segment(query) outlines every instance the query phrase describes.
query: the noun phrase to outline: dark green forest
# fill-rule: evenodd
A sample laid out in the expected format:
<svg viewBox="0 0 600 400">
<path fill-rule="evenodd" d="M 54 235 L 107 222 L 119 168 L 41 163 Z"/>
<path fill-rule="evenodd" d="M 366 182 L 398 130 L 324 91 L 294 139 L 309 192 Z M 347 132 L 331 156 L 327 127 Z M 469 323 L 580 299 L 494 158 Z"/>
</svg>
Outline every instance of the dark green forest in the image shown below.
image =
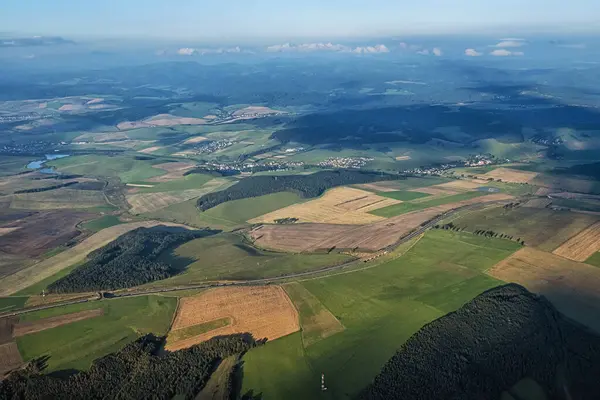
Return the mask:
<svg viewBox="0 0 600 400">
<path fill-rule="evenodd" d="M 14 193 L 17 194 L 32 193 L 48 191 L 75 185 L 79 183 L 78 181 L 72 181 L 74 182 L 69 182 L 67 183 L 44 187 L 40 188 L 24 189 L 15 191 Z"/>
<path fill-rule="evenodd" d="M 297 193 L 304 198 L 310 198 L 319 196 L 326 190 L 334 187 L 354 184 L 358 184 L 381 181 L 407 179 L 404 176 L 361 171 L 338 170 L 334 171 L 322 171 L 308 175 L 270 176 L 253 176 L 243 179 L 234 185 L 222 191 L 206 194 L 198 199 L 197 206 L 201 211 L 205 211 L 218 205 L 229 201 L 261 196 L 273 193 L 288 191 Z"/>
<path fill-rule="evenodd" d="M 193 239 L 213 235 L 219 231 L 207 230 L 189 231 L 185 229 L 174 229 L 163 227 L 156 228 L 139 228 L 124 235 L 107 245 L 89 254 L 86 262 L 66 276 L 49 285 L 48 291 L 54 293 L 62 293 L 113 290 L 132 287 L 173 276 L 184 271 L 175 263 L 166 263 L 159 258 L 164 252 Z"/>
<path fill-rule="evenodd" d="M 525 378 L 534 379 L 546 393 L 549 399 L 600 399 L 600 336 L 559 313 L 550 302 L 543 297 L 533 294 L 517 284 L 508 284 L 485 292 L 458 310 L 428 324 L 410 338 L 388 362 L 370 386 L 360 395 L 360 399 L 379 400 L 455 399 L 468 400 L 499 399 L 504 391 L 509 391 L 516 383 Z"/>
<path fill-rule="evenodd" d="M 0 383 L 0 399 L 21 399 L 25 400 L 46 399 L 80 399 L 84 400 L 101 399 L 171 399 L 176 398 L 193 399 L 203 388 L 221 360 L 229 356 L 243 353 L 263 342 L 255 341 L 249 333 L 218 337 L 184 350 L 162 353 L 160 350 L 163 340 L 152 335 L 145 336 L 126 346 L 121 350 L 94 361 L 89 371 L 78 372 L 65 378 L 42 374 L 45 360 L 37 360 L 29 364 L 27 368 L 13 373 Z"/>
</svg>

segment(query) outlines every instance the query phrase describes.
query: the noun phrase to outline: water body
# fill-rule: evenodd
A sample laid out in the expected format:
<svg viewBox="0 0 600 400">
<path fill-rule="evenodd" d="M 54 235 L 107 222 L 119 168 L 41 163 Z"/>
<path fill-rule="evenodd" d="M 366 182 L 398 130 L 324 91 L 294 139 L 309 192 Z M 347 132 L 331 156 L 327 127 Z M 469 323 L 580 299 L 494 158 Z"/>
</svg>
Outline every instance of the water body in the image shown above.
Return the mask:
<svg viewBox="0 0 600 400">
<path fill-rule="evenodd" d="M 45 154 L 45 160 L 41 160 L 33 161 L 27 164 L 25 168 L 31 169 L 35 169 L 42 173 L 51 174 L 56 173 L 53 167 L 47 168 L 43 167 L 46 162 L 49 161 L 63 158 L 68 157 L 71 155 L 63 154 Z"/>
</svg>

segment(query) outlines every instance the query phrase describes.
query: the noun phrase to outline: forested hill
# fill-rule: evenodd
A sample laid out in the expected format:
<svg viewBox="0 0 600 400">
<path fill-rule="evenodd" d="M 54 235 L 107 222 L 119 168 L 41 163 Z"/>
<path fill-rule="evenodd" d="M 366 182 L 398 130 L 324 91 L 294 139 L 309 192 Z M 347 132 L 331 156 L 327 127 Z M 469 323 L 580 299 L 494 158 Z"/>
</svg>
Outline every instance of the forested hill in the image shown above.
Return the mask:
<svg viewBox="0 0 600 400">
<path fill-rule="evenodd" d="M 220 336 L 190 348 L 157 356 L 162 340 L 149 334 L 126 346 L 121 350 L 95 361 L 89 371 L 79 372 L 64 379 L 40 373 L 43 366 L 42 360 L 32 363 L 23 370 L 12 373 L 4 381 L 0 382 L 0 399 L 123 399 L 194 399 L 204 386 L 220 361 L 229 356 L 243 353 L 259 344 L 249 334 L 238 334 L 229 336 Z"/>
<path fill-rule="evenodd" d="M 534 295 L 519 285 L 511 284 L 485 292 L 458 310 L 427 325 L 409 339 L 385 366 L 375 380 L 361 395 L 361 399 L 382 400 L 467 399 L 530 399 L 522 389 L 527 386 L 531 397 L 532 390 L 544 390 L 547 399 L 600 399 L 600 336 L 563 316 L 545 298 Z"/>
<path fill-rule="evenodd" d="M 123 235 L 116 240 L 88 255 L 87 262 L 66 276 L 49 285 L 48 290 L 53 293 L 82 292 L 128 288 L 154 281 L 164 279 L 182 272 L 176 263 L 168 263 L 160 260 L 160 255 L 176 246 L 196 238 L 207 236 L 218 233 L 218 231 L 208 230 L 191 231 L 184 229 L 177 229 L 162 227 L 153 228 L 139 228 Z"/>
<path fill-rule="evenodd" d="M 222 191 L 207 194 L 198 199 L 197 206 L 202 212 L 228 201 L 260 196 L 280 192 L 288 191 L 297 193 L 301 196 L 307 198 L 320 196 L 325 190 L 339 186 L 391 180 L 407 179 L 403 176 L 362 171 L 336 170 L 334 171 L 321 171 L 313 174 L 305 175 L 271 176 L 254 176 L 243 179 L 234 185 Z"/>
</svg>

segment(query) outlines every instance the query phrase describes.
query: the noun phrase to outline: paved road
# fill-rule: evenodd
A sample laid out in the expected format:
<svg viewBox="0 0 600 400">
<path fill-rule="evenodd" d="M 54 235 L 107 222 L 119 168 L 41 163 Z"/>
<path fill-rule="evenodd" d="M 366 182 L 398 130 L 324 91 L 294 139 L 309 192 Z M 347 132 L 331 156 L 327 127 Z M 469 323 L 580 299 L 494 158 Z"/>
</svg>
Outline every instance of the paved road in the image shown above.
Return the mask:
<svg viewBox="0 0 600 400">
<path fill-rule="evenodd" d="M 221 283 L 210 283 L 193 285 L 151 289 L 145 290 L 139 290 L 128 292 L 104 292 L 102 296 L 100 295 L 88 298 L 29 308 L 4 313 L 0 313 L 0 317 L 13 316 L 40 310 L 54 308 L 68 305 L 100 300 L 105 297 L 109 299 L 138 296 L 161 293 L 228 286 L 249 286 L 264 285 L 290 279 L 300 278 L 313 276 L 329 272 L 342 270 L 364 262 L 361 260 L 354 260 L 345 263 L 311 271 L 294 273 L 272 278 L 250 280 L 241 282 Z M 384 250 L 390 251 L 420 235 L 443 220 L 459 212 L 481 208 L 498 202 L 489 202 L 470 205 L 451 210 L 429 221 L 407 235 L 401 238 L 395 243 Z"/>
</svg>

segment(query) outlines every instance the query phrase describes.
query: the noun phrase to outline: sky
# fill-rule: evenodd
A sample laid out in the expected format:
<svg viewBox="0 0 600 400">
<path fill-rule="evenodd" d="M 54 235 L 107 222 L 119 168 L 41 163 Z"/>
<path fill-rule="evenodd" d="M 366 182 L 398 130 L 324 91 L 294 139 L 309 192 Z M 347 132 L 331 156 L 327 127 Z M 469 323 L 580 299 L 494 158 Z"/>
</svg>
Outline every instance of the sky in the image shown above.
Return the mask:
<svg viewBox="0 0 600 400">
<path fill-rule="evenodd" d="M 355 37 L 412 34 L 523 32 L 600 33 L 600 0 L 0 0 L 0 30 L 3 34 L 24 35 L 59 35 L 67 37 L 114 37 L 210 40 L 231 39 L 315 37 Z"/>
</svg>

